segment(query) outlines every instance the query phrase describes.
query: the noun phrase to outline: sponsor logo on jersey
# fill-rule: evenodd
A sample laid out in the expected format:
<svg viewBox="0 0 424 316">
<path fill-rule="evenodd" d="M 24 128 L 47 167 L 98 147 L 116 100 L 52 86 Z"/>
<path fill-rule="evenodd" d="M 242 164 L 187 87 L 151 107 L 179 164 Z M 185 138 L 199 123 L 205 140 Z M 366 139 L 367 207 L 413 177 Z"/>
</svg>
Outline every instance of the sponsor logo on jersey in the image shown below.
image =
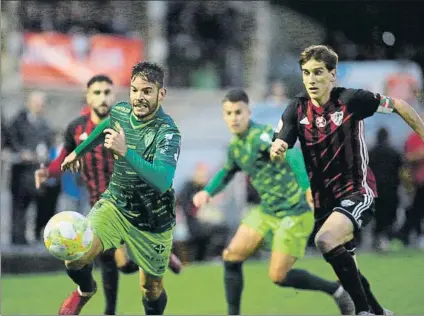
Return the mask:
<svg viewBox="0 0 424 316">
<path fill-rule="evenodd" d="M 347 207 L 351 206 L 355 204 L 356 203 L 350 200 L 344 200 L 342 201 L 341 202 L 341 206 L 343 207 Z"/>
</svg>

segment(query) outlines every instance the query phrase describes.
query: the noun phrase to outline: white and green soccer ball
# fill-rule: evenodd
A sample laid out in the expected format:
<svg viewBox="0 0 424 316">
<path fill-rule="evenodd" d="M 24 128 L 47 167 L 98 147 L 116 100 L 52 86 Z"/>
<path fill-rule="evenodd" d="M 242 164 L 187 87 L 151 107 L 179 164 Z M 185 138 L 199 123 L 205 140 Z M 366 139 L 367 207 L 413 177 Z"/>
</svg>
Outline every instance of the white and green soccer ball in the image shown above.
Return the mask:
<svg viewBox="0 0 424 316">
<path fill-rule="evenodd" d="M 93 233 L 89 225 L 88 219 L 79 213 L 71 211 L 65 211 L 58 213 L 51 218 L 44 229 L 44 242 L 46 247 L 51 254 L 57 258 L 63 260 L 76 260 L 82 257 L 90 250 L 93 239 Z"/>
</svg>

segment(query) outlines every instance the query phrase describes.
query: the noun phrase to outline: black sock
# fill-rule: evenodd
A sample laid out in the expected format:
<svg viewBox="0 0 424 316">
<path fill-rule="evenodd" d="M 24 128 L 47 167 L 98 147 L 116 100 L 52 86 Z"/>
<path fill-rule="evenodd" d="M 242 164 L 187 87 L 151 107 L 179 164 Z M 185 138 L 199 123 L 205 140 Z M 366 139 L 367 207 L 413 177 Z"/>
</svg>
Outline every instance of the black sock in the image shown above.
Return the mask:
<svg viewBox="0 0 424 316">
<path fill-rule="evenodd" d="M 228 315 L 240 315 L 241 296 L 243 289 L 243 275 L 242 266 L 243 262 L 238 262 L 224 261 L 224 279 L 226 299 L 228 308 Z"/>
<path fill-rule="evenodd" d="M 363 288 L 356 265 L 353 257 L 349 254 L 344 246 L 341 245 L 324 254 L 325 260 L 331 264 L 343 287 L 347 291 L 351 297 L 355 305 L 356 312 L 357 314 L 364 311 L 369 311 L 369 307 L 366 295 Z"/>
<path fill-rule="evenodd" d="M 299 269 L 291 269 L 287 274 L 285 280 L 281 283 L 277 284 L 283 287 L 290 287 L 304 290 L 321 291 L 326 293 L 332 295 L 339 289 L 340 285 L 338 282 L 332 282 L 321 278 L 312 274 L 305 270 Z"/>
<path fill-rule="evenodd" d="M 116 309 L 117 298 L 118 286 L 118 280 L 119 276 L 118 271 L 114 257 L 115 249 L 110 249 L 101 254 L 99 258 L 100 260 L 101 269 L 106 305 L 104 315 L 115 315 Z"/>
<path fill-rule="evenodd" d="M 158 299 L 154 300 L 147 300 L 144 296 L 142 300 L 146 315 L 163 315 L 167 302 L 167 295 L 165 290 L 164 288 L 161 294 Z"/>
<path fill-rule="evenodd" d="M 359 273 L 364 290 L 367 297 L 368 302 L 374 313 L 374 314 L 379 315 L 384 315 L 384 310 L 382 306 L 379 303 L 371 291 L 370 285 L 367 279 L 358 271 Z"/>
<path fill-rule="evenodd" d="M 134 262 L 130 260 L 123 266 L 119 268 L 120 271 L 125 274 L 129 274 L 134 273 L 138 271 L 139 271 L 139 267 Z"/>
<path fill-rule="evenodd" d="M 66 271 L 68 275 L 79 287 L 82 293 L 83 292 L 93 292 L 94 290 L 94 280 L 92 276 L 93 263 L 90 264 L 83 267 L 83 268 L 78 270 L 74 270 L 66 269 Z"/>
</svg>

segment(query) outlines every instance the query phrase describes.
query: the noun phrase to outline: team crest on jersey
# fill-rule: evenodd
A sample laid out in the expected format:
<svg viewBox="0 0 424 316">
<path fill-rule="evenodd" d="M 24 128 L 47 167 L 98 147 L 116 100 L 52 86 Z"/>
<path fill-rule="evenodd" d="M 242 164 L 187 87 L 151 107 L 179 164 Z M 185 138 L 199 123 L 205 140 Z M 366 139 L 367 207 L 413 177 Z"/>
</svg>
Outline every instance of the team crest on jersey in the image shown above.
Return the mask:
<svg viewBox="0 0 424 316">
<path fill-rule="evenodd" d="M 260 139 L 266 143 L 271 144 L 272 144 L 272 139 L 270 135 L 267 133 L 265 132 L 261 134 Z"/>
<path fill-rule="evenodd" d="M 344 115 L 342 111 L 337 111 L 339 112 L 332 113 L 330 116 L 332 121 L 336 126 L 340 126 L 341 125 L 343 121 L 343 117 Z"/>
<path fill-rule="evenodd" d="M 144 141 L 145 147 L 148 147 L 152 142 L 154 138 L 154 134 L 151 132 L 150 132 L 145 136 L 144 137 Z"/>
<path fill-rule="evenodd" d="M 327 123 L 326 119 L 322 116 L 318 116 L 320 117 L 317 117 L 315 122 L 317 127 L 321 128 L 325 127 Z"/>
</svg>

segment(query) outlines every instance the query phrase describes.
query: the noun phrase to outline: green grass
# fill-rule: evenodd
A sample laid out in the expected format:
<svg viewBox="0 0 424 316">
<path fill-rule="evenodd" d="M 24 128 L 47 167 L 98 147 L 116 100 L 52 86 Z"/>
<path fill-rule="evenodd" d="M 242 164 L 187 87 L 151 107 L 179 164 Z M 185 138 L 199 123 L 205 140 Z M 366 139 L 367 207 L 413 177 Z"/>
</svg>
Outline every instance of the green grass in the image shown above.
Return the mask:
<svg viewBox="0 0 424 316">
<path fill-rule="evenodd" d="M 375 294 L 385 306 L 400 314 L 424 314 L 424 252 L 403 251 L 399 253 L 388 255 L 364 254 L 360 256 L 359 263 L 363 272 L 371 282 Z M 245 287 L 242 308 L 244 314 L 337 314 L 338 310 L 330 297 L 320 293 L 279 288 L 271 283 L 268 278 L 268 267 L 266 262 L 250 262 L 245 264 Z M 167 272 L 166 279 L 168 298 L 167 314 L 190 314 L 194 315 L 211 314 L 226 314 L 222 278 L 222 265 L 188 266 L 179 277 Z M 64 273 L 54 274 L 7 276 L 2 277 L 2 295 L 1 315 L 18 314 L 57 314 L 58 307 L 67 294 L 73 290 L 74 286 Z M 121 275 L 120 289 L 118 301 L 118 314 L 143 314 L 137 275 Z M 324 277 L 334 279 L 334 275 L 329 265 L 319 257 L 302 259 L 296 266 L 310 271 Z M 102 291 L 97 294 L 88 304 L 82 314 L 100 315 L 103 311 L 104 303 Z M 100 275 L 96 271 L 95 278 L 100 282 Z"/>
</svg>

